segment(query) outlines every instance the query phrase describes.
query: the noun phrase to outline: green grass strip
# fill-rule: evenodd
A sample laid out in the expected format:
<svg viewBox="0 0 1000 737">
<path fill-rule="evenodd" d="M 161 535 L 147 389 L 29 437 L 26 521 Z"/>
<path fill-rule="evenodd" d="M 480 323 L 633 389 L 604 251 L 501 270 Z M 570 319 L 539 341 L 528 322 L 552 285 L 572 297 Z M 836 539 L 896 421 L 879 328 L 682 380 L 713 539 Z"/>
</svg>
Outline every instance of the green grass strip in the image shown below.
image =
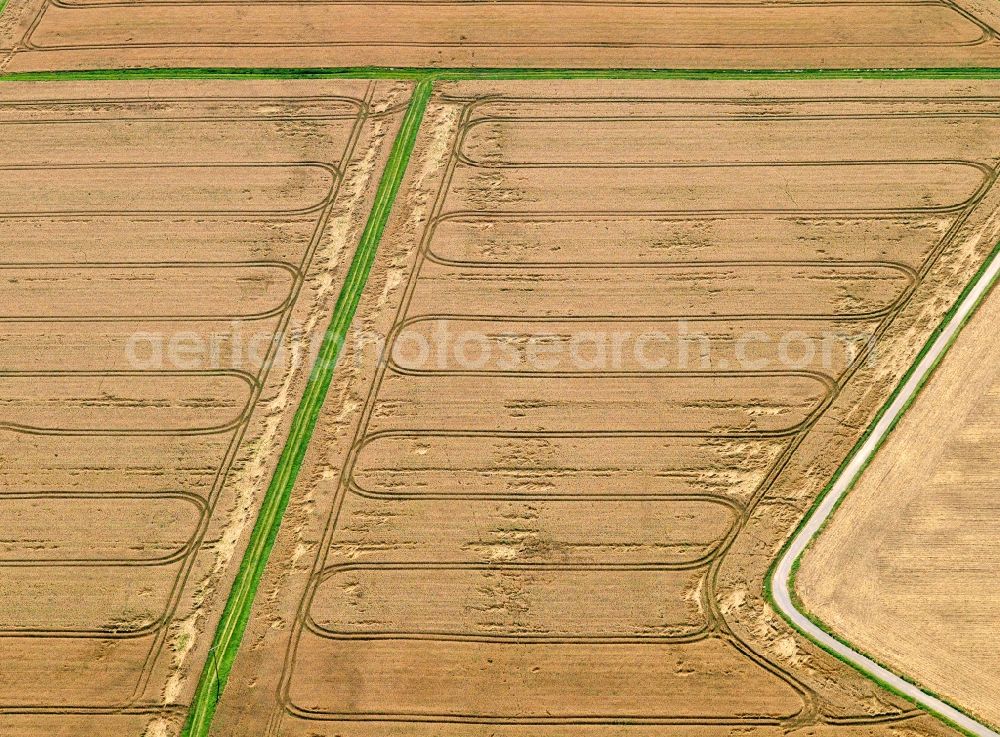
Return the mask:
<svg viewBox="0 0 1000 737">
<path fill-rule="evenodd" d="M 374 261 L 378 245 L 399 189 L 431 91 L 430 81 L 423 81 L 416 87 L 389 156 L 375 196 L 374 204 L 336 304 L 333 316 L 292 423 L 289 436 L 264 499 L 244 556 L 225 607 L 182 734 L 186 737 L 206 737 L 218 700 L 224 688 L 250 616 L 253 601 L 275 540 L 295 482 L 333 376 L 335 366 L 358 306 L 361 295 Z"/>
<path fill-rule="evenodd" d="M 607 69 L 565 69 L 377 67 L 309 68 L 207 68 L 160 68 L 105 70 L 14 72 L 0 75 L 0 81 L 104 80 L 146 79 L 239 78 L 301 79 L 315 78 L 425 80 L 520 80 L 576 79 L 697 80 L 860 79 L 1000 79 L 1000 67 L 878 69 L 651 69 L 629 68 Z"/>
<path fill-rule="evenodd" d="M 845 457 L 827 484 L 786 541 L 772 563 L 765 580 L 764 596 L 774 610 L 801 635 L 829 654 L 889 691 L 931 714 L 961 733 L 973 737 L 971 733 L 942 715 L 914 701 L 906 694 L 864 670 L 814 639 L 794 622 L 786 617 L 777 605 L 773 594 L 774 578 L 778 564 L 800 531 L 804 527 L 833 487 L 919 366 L 922 360 L 990 265 L 1000 254 L 999 242 L 982 264 L 928 338 L 906 372 L 856 443 Z M 802 554 L 793 561 L 789 584 L 789 592 L 795 608 L 826 633 L 851 649 L 867 657 L 882 667 L 976 720 L 982 721 L 957 704 L 890 667 L 871 654 L 860 649 L 839 634 L 807 608 L 796 591 L 796 581 L 803 556 L 833 521 L 841 505 L 854 488 L 853 484 L 843 494 Z M 904 415 L 909 411 L 957 340 L 964 328 L 980 308 L 999 282 L 995 280 L 983 293 L 969 312 L 900 412 L 895 417 L 873 453 L 869 457 L 856 478 L 855 483 L 878 454 Z"/>
<path fill-rule="evenodd" d="M 378 243 L 407 164 L 434 81 L 465 80 L 625 79 L 667 80 L 952 79 L 957 80 L 1000 79 L 1000 67 L 857 69 L 554 69 L 378 67 L 308 68 L 243 68 L 207 67 L 27 72 L 0 74 L 0 81 L 113 80 L 146 79 L 386 79 L 418 81 L 417 86 L 377 191 L 375 203 L 336 307 L 336 311 L 292 425 L 290 435 L 266 495 L 246 553 L 229 597 L 182 736 L 206 737 L 219 695 L 224 687 L 249 617 L 252 603 L 329 384 L 346 332 L 350 325 Z M 959 299 L 928 341 L 892 395 L 847 458 L 852 457 L 913 371 L 946 321 L 958 307 Z M 814 508 L 829 491 L 847 463 L 846 459 L 814 504 Z M 771 594 L 773 567 L 765 581 L 765 595 L 774 606 Z M 1 12 L 8 0 L 0 0 Z"/>
</svg>

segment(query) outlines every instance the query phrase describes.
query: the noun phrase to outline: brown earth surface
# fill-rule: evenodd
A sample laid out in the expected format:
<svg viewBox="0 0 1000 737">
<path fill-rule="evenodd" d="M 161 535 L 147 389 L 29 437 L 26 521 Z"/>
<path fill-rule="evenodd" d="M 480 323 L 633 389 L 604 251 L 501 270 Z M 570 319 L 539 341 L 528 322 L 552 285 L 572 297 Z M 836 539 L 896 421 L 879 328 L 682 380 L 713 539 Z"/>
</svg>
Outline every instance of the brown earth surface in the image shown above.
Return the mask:
<svg viewBox="0 0 1000 737">
<path fill-rule="evenodd" d="M 220 737 L 658 737 L 783 734 L 906 737 L 950 734 L 948 729 L 799 638 L 763 600 L 764 576 L 777 551 L 1000 236 L 1000 194 L 993 186 L 1000 157 L 1000 83 L 842 81 L 835 83 L 616 82 L 458 83 L 436 86 L 402 189 L 286 514 L 211 733 Z"/>
<path fill-rule="evenodd" d="M 621 2 L 545 0 L 502 0 L 498 2 L 384 0 L 353 2 L 342 0 L 281 0 L 268 2 L 235 0 L 11 0 L 0 22 L 0 65 L 10 71 L 144 67 L 338 67 L 373 66 L 613 68 L 812 68 L 1000 66 L 1000 11 L 991 0 L 721 0 L 625 0 Z"/>
<path fill-rule="evenodd" d="M 988 723 L 1000 726 L 1000 657 L 997 650 L 997 623 L 1000 619 L 1000 595 L 995 584 L 1000 564 L 997 542 L 1000 537 L 1000 487 L 995 454 L 1000 441 L 1000 367 L 995 359 L 1000 345 L 996 327 L 1000 321 L 1000 293 L 994 292 L 967 325 L 928 384 L 803 559 L 796 587 L 808 609 L 858 648 Z"/>
<path fill-rule="evenodd" d="M 253 522 L 308 374 L 308 349 L 321 338 L 370 207 L 377 181 L 409 94 L 408 84 L 384 82 L 154 82 L 142 83 L 5 83 L 0 104 L 0 313 L 0 528 L 0 733 L 6 737 L 151 737 L 175 733 L 184 719 Z"/>
</svg>

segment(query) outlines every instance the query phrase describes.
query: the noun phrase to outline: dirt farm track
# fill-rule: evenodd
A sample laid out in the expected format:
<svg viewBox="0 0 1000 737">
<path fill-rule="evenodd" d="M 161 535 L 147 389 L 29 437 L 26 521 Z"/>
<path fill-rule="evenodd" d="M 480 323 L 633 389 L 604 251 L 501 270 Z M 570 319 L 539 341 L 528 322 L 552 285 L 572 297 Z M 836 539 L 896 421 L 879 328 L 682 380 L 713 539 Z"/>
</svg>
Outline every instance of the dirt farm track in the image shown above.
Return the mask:
<svg viewBox="0 0 1000 737">
<path fill-rule="evenodd" d="M 1000 3 L 981 0 L 0 0 L 0 737 L 969 737 L 1000 735 L 996 576 L 995 292 L 1000 224 Z"/>
</svg>

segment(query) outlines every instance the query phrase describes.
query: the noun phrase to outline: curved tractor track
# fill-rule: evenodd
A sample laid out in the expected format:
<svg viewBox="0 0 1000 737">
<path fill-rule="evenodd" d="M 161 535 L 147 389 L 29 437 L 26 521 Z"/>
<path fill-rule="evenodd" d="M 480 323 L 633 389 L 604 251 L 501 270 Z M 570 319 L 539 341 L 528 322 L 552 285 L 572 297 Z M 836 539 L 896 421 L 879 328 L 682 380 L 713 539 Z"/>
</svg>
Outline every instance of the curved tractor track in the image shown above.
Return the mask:
<svg viewBox="0 0 1000 737">
<path fill-rule="evenodd" d="M 794 586 L 797 567 L 802 555 L 836 510 L 840 502 L 864 471 L 867 465 L 920 391 L 966 322 L 992 287 L 1000 270 L 1000 250 L 996 250 L 925 348 L 921 356 L 880 413 L 869 432 L 855 448 L 830 486 L 788 544 L 774 568 L 770 583 L 770 593 L 779 612 L 797 629 L 829 652 L 885 686 L 909 699 L 957 727 L 978 737 L 1000 737 L 998 732 L 893 672 L 828 631 L 808 614 L 796 596 Z"/>
</svg>

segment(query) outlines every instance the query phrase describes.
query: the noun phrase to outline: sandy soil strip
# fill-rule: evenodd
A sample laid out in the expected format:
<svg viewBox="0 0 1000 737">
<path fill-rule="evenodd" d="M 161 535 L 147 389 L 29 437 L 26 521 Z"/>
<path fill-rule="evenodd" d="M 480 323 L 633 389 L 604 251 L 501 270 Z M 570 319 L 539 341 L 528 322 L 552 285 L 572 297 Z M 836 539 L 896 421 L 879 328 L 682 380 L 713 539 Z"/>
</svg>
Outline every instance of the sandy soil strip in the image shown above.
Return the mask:
<svg viewBox="0 0 1000 737">
<path fill-rule="evenodd" d="M 922 139 L 903 160 L 860 151 L 851 125 L 821 144 L 827 164 L 809 165 L 812 123 L 872 104 L 858 131 L 933 110 L 941 136 L 955 118 L 1000 95 L 997 85 L 941 82 L 760 83 L 484 82 L 441 84 L 430 102 L 392 223 L 383 239 L 347 344 L 292 494 L 213 728 L 221 736 L 285 737 L 381 734 L 530 737 L 701 734 L 772 735 L 773 729 L 873 737 L 949 735 L 949 729 L 799 637 L 762 598 L 764 575 L 780 547 L 995 242 L 997 139 L 965 127 L 961 163 L 937 158 Z M 709 330 L 704 344 L 721 348 L 768 321 L 782 333 L 811 320 L 811 330 L 839 331 L 852 324 L 874 349 L 826 364 L 818 351 L 790 370 L 779 339 L 764 337 L 756 357 L 772 361 L 772 371 L 742 365 L 735 349 L 683 368 L 604 359 L 583 363 L 571 354 L 579 330 L 621 332 L 670 321 L 671 308 Z M 457 155 L 481 105 L 595 135 L 623 110 L 646 109 L 652 120 L 694 98 L 701 113 L 746 133 L 737 158 L 733 141 L 706 163 L 711 137 L 685 149 L 694 160 L 663 165 L 657 139 L 629 148 L 636 167 L 594 156 L 565 164 L 568 133 L 536 139 L 516 124 L 498 133 L 488 162 Z M 747 161 L 766 125 L 800 104 L 812 109 L 781 160 Z M 483 362 L 455 347 L 515 349 Z M 378 364 L 367 350 L 382 337 L 394 361 Z M 448 230 L 437 253 L 435 228 L 449 222 L 477 224 Z M 845 263 L 858 253 L 893 254 L 892 260 Z M 704 170 L 733 172 L 748 188 L 709 176 Z M 675 220 L 712 222 L 698 230 L 666 225 Z M 568 119 L 564 101 L 595 110 Z M 508 165 L 507 146 L 524 164 Z M 753 247 L 737 251 L 737 232 Z M 750 121 L 745 111 L 767 99 Z"/>
<path fill-rule="evenodd" d="M 0 511 L 5 521 L 0 553 L 0 733 L 147 737 L 179 734 L 233 577 L 311 367 L 311 347 L 323 334 L 362 228 L 410 85 L 391 82 L 183 82 L 5 83 L 0 108 L 0 191 L 0 301 L 4 306 L 0 402 Z"/>
</svg>

